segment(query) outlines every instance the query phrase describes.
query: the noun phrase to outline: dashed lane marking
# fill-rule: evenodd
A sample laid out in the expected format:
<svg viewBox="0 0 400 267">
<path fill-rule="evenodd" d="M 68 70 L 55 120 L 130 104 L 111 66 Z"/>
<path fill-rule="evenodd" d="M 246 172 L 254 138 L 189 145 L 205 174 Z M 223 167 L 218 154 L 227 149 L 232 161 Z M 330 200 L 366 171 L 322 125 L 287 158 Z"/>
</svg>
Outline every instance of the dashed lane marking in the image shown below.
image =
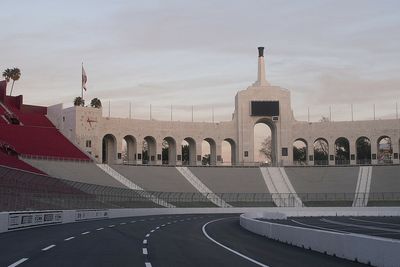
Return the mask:
<svg viewBox="0 0 400 267">
<path fill-rule="evenodd" d="M 149 232 L 153 233 L 155 230 L 154 229 Z"/>
<path fill-rule="evenodd" d="M 102 227 L 95 230 L 100 231 L 104 229 L 105 228 L 103 228 Z"/>
<path fill-rule="evenodd" d="M 143 255 L 148 255 L 148 251 L 147 248 L 144 248 L 142 249 Z"/>
<path fill-rule="evenodd" d="M 149 237 L 151 235 L 149 234 L 148 234 L 144 237 Z"/>
<path fill-rule="evenodd" d="M 131 223 L 135 223 L 137 221 L 134 220 L 132 221 L 129 222 Z"/>
<path fill-rule="evenodd" d="M 110 225 L 107 227 L 111 228 L 115 227 L 115 225 Z"/>
<path fill-rule="evenodd" d="M 143 242 L 143 244 L 147 244 L 147 239 L 144 239 Z"/>
<path fill-rule="evenodd" d="M 69 241 L 75 238 L 76 237 L 71 236 L 73 237 L 70 237 L 63 240 L 65 241 Z"/>
<path fill-rule="evenodd" d="M 56 246 L 56 245 L 53 244 L 49 246 L 42 249 L 42 251 L 46 251 L 51 249 L 52 248 Z"/>
<path fill-rule="evenodd" d="M 126 223 L 125 222 L 121 222 L 120 225 L 125 225 Z"/>
<path fill-rule="evenodd" d="M 149 262 L 145 262 L 145 267 L 152 267 L 151 263 Z"/>
<path fill-rule="evenodd" d="M 81 235 L 86 235 L 90 233 L 90 231 L 85 232 L 81 233 Z"/>
<path fill-rule="evenodd" d="M 10 265 L 7 267 L 15 267 L 28 260 L 28 258 L 23 258 Z"/>
</svg>

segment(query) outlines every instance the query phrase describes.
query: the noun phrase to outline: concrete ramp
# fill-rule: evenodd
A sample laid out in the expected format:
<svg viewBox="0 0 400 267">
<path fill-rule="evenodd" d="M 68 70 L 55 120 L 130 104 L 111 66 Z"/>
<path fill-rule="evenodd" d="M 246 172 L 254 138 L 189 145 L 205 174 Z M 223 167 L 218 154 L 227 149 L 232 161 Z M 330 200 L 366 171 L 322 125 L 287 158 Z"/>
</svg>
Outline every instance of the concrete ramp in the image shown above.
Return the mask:
<svg viewBox="0 0 400 267">
<path fill-rule="evenodd" d="M 159 205 L 170 208 L 174 208 L 175 206 L 171 204 L 170 204 L 163 200 L 158 198 L 147 192 L 137 185 L 116 171 L 108 165 L 106 164 L 97 164 L 97 166 L 105 172 L 116 180 L 130 189 L 134 190 L 141 196 Z"/>
<path fill-rule="evenodd" d="M 201 182 L 199 178 L 192 173 L 187 167 L 176 167 L 177 170 L 185 177 L 187 181 L 209 200 L 216 205 L 220 207 L 232 207 L 231 205 L 227 203 L 221 198 L 209 189 L 205 184 Z"/>
<path fill-rule="evenodd" d="M 360 166 L 359 171 L 355 195 L 352 206 L 355 207 L 366 207 L 368 203 L 369 196 L 371 184 L 372 174 L 372 166 Z"/>
<path fill-rule="evenodd" d="M 272 195 L 272 198 L 277 207 L 287 207 L 289 206 L 300 207 L 304 206 L 301 200 L 298 196 L 293 187 L 283 167 L 261 167 L 260 170 L 269 191 Z"/>
</svg>

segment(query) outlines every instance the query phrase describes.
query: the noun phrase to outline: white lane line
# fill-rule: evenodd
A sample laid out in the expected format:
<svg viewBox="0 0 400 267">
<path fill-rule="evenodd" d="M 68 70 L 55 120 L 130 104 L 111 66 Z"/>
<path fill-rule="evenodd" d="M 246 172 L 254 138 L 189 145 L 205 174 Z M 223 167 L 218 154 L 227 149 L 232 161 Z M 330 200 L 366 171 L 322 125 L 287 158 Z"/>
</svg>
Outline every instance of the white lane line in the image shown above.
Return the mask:
<svg viewBox="0 0 400 267">
<path fill-rule="evenodd" d="M 156 230 L 152 230 L 150 232 L 152 233 Z"/>
<path fill-rule="evenodd" d="M 151 263 L 149 262 L 145 262 L 145 267 L 152 267 Z"/>
<path fill-rule="evenodd" d="M 125 222 L 121 222 L 120 225 L 125 225 L 126 223 Z"/>
<path fill-rule="evenodd" d="M 142 249 L 143 255 L 148 255 L 148 251 L 147 248 L 144 248 Z"/>
<path fill-rule="evenodd" d="M 172 223 L 170 222 L 166 223 L 169 225 Z"/>
<path fill-rule="evenodd" d="M 71 236 L 73 237 L 71 237 L 64 239 L 64 241 L 68 241 L 74 239 L 76 237 Z"/>
<path fill-rule="evenodd" d="M 144 237 L 149 237 L 151 235 L 149 234 L 148 234 Z"/>
<path fill-rule="evenodd" d="M 349 218 L 350 220 L 362 222 L 372 223 L 386 225 L 395 226 L 399 226 L 400 224 L 391 223 L 387 223 L 378 221 L 365 220 L 361 219 Z"/>
<path fill-rule="evenodd" d="M 163 224 L 162 223 L 161 227 L 165 227 L 167 225 Z"/>
<path fill-rule="evenodd" d="M 204 235 L 210 240 L 216 244 L 237 255 L 257 265 L 265 267 L 269 267 L 269 266 L 259 262 L 232 249 L 220 243 L 208 235 L 206 231 L 206 227 L 210 224 L 221 220 L 227 219 L 229 218 L 221 218 L 223 219 L 218 219 L 210 221 L 203 225 L 202 230 Z"/>
<path fill-rule="evenodd" d="M 28 258 L 23 258 L 14 263 L 8 266 L 9 267 L 14 267 L 19 265 L 24 262 L 28 260 Z"/>
<path fill-rule="evenodd" d="M 143 242 L 143 244 L 147 244 L 147 239 L 144 239 Z"/>
<path fill-rule="evenodd" d="M 56 245 L 53 244 L 49 246 L 42 249 L 42 251 L 46 251 L 51 249 L 52 248 L 56 246 Z"/>
<path fill-rule="evenodd" d="M 147 221 L 144 219 L 139 220 L 142 222 Z"/>
<path fill-rule="evenodd" d="M 110 225 L 107 227 L 111 228 L 116 226 L 115 225 Z"/>
<path fill-rule="evenodd" d="M 156 230 L 160 229 L 159 225 L 157 228 L 156 226 Z"/>
<path fill-rule="evenodd" d="M 350 234 L 350 232 L 342 231 L 343 230 L 338 230 L 333 228 L 329 228 L 317 226 L 309 224 L 302 223 L 292 219 L 291 221 L 297 224 L 308 227 L 315 228 L 328 231 L 333 232 L 331 231 L 338 232 L 348 234 Z"/>
<path fill-rule="evenodd" d="M 132 221 L 129 222 L 131 223 L 135 223 L 137 221 L 134 220 Z"/>
<path fill-rule="evenodd" d="M 85 232 L 81 233 L 81 235 L 86 235 L 90 233 L 90 231 Z"/>
<path fill-rule="evenodd" d="M 376 230 L 384 231 L 389 232 L 395 232 L 400 233 L 400 230 L 388 228 L 379 227 L 371 226 L 367 226 L 355 224 L 346 223 L 332 220 L 326 219 L 320 219 L 321 221 L 335 224 L 344 226 L 348 226 L 353 227 L 365 229 Z"/>
<path fill-rule="evenodd" d="M 177 223 L 177 220 L 174 220 L 173 223 Z"/>
<path fill-rule="evenodd" d="M 101 228 L 96 229 L 96 231 L 100 231 L 104 229 L 104 228 L 101 227 Z"/>
</svg>

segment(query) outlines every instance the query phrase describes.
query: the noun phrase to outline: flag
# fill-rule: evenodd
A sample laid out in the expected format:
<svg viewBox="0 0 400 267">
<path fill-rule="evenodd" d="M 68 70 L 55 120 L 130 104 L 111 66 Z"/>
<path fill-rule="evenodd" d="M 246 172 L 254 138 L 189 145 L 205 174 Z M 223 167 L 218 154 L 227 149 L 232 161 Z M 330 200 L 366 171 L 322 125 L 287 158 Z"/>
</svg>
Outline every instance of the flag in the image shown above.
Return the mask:
<svg viewBox="0 0 400 267">
<path fill-rule="evenodd" d="M 83 63 L 82 66 L 82 87 L 85 91 L 87 90 L 86 86 L 87 80 L 87 76 L 83 66 Z"/>
</svg>

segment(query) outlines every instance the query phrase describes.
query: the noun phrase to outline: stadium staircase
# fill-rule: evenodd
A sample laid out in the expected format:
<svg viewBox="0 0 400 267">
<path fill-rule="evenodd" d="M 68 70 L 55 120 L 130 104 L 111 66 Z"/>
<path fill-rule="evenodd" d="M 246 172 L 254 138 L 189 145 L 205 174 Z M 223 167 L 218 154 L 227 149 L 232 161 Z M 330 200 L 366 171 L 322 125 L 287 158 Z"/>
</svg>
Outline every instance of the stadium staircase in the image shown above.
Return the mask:
<svg viewBox="0 0 400 267">
<path fill-rule="evenodd" d="M 304 206 L 301 200 L 298 196 L 285 172 L 284 168 L 280 167 L 261 167 L 260 169 L 266 185 L 269 191 L 272 195 L 273 200 L 277 207 L 286 207 L 291 206 L 300 207 Z"/>
<path fill-rule="evenodd" d="M 356 189 L 354 200 L 352 206 L 355 207 L 366 207 L 368 204 L 369 195 L 370 191 L 372 175 L 372 166 L 360 166 L 359 171 Z"/>
<path fill-rule="evenodd" d="M 220 207 L 232 207 L 231 205 L 227 203 L 221 198 L 217 195 L 212 192 L 205 184 L 201 182 L 199 178 L 194 175 L 187 167 L 176 167 L 176 168 L 186 179 L 190 184 L 194 187 L 204 196 L 209 200 L 216 205 Z"/>
</svg>

